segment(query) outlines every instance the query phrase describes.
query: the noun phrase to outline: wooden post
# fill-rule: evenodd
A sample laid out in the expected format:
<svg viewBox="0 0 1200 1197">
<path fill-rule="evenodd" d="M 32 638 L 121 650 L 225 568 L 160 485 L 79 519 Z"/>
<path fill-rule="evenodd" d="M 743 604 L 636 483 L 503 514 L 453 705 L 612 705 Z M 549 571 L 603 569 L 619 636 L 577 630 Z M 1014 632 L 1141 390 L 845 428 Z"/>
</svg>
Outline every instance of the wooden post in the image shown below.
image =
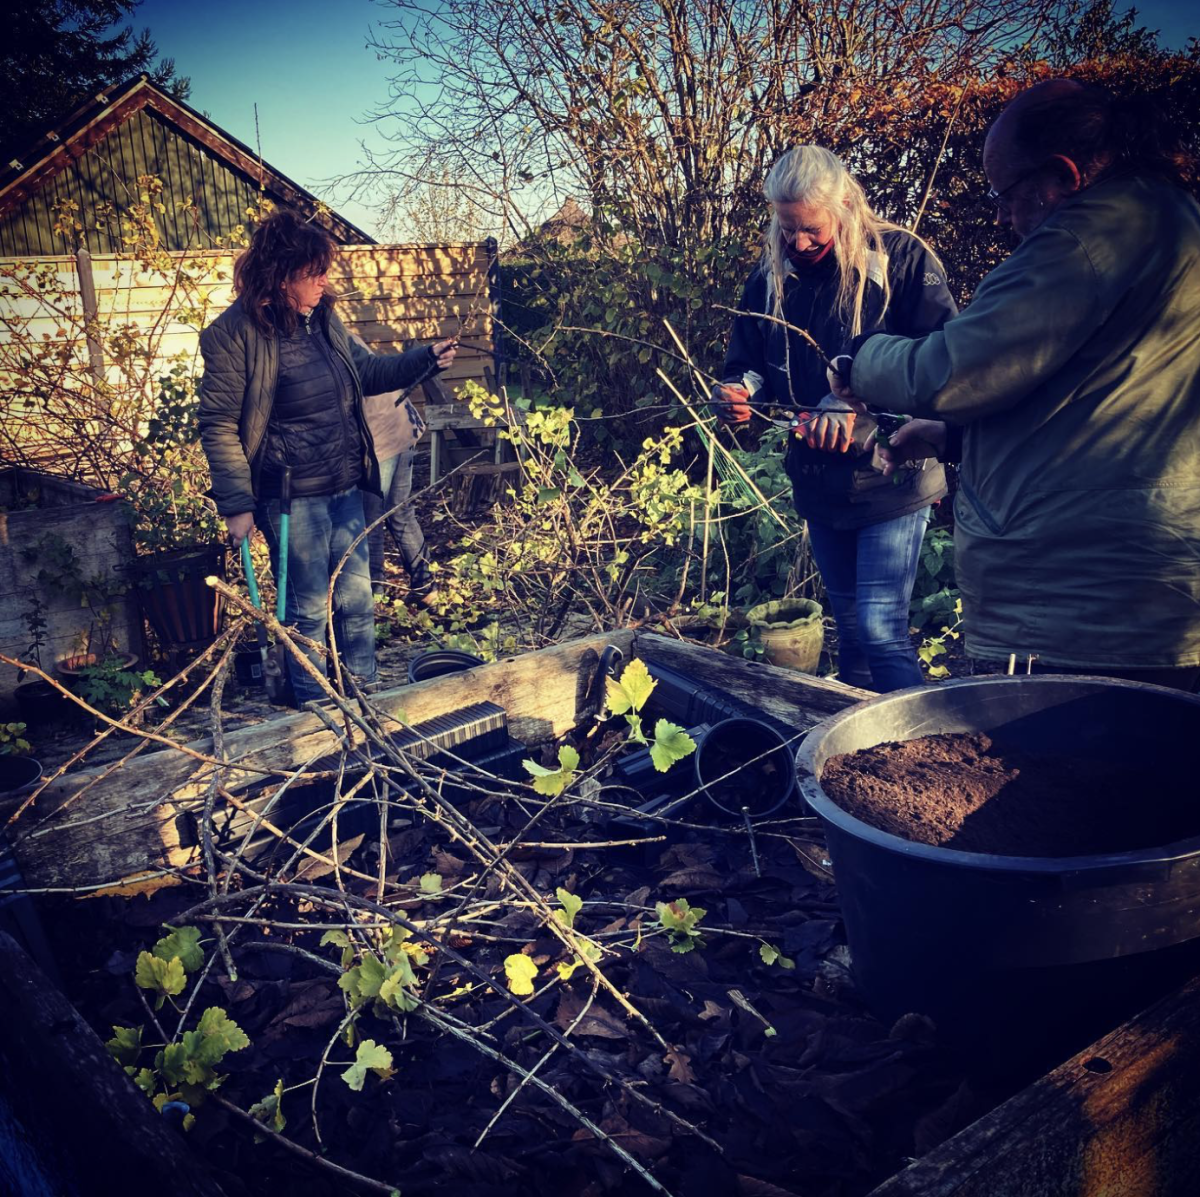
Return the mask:
<svg viewBox="0 0 1200 1197">
<path fill-rule="evenodd" d="M 90 254 L 86 248 L 80 248 L 76 255 L 80 294 L 85 322 L 85 332 L 90 370 L 97 385 L 102 385 L 105 381 L 105 370 L 102 347 L 97 332 L 98 308 Z"/>
<path fill-rule="evenodd" d="M 531 396 L 532 387 L 531 374 L 529 363 L 524 361 L 519 364 L 519 370 L 521 386 L 522 398 L 528 401 Z"/>
</svg>

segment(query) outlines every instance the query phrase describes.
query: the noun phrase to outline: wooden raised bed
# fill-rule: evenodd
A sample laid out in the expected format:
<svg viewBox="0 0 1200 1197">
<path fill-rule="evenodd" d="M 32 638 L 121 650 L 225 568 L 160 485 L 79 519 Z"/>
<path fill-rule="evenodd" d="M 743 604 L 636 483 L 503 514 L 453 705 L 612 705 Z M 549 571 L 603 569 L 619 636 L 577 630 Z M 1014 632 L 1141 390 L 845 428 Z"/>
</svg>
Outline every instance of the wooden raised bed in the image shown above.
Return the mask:
<svg viewBox="0 0 1200 1197">
<path fill-rule="evenodd" d="M 1200 988 L 1198 981 L 1146 1011 L 1001 1105 L 874 1190 L 873 1197 L 1192 1197 L 1200 1168 Z M 737 659 L 658 636 L 621 631 L 576 641 L 468 672 L 396 689 L 376 697 L 378 706 L 413 723 L 474 703 L 491 701 L 507 710 L 512 735 L 532 745 L 561 736 L 596 705 L 595 673 L 605 646 L 686 671 L 802 729 L 868 695 L 856 689 Z M 107 777 L 102 770 L 57 781 L 18 826 L 16 852 L 29 886 L 97 886 L 195 862 L 199 849 L 180 836 L 180 812 L 201 802 L 213 766 L 171 750 L 145 755 Z M 335 746 L 335 737 L 316 716 L 305 714 L 284 717 L 225 737 L 230 792 L 246 791 L 262 776 L 257 769 L 288 770 Z M 206 741 L 190 746 L 201 757 L 212 750 Z M 635 1177 L 628 1177 L 629 1192 L 646 1191 Z M 769 1185 L 745 1192 L 781 1192 Z"/>
</svg>

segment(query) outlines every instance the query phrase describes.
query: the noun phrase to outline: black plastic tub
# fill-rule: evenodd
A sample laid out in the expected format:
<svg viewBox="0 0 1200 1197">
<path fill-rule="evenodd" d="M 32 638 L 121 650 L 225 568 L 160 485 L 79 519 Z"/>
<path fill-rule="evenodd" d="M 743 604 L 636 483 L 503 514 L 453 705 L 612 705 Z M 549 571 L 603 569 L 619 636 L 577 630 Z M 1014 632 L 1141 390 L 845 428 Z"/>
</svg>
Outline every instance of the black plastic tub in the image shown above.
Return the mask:
<svg viewBox="0 0 1200 1197">
<path fill-rule="evenodd" d="M 761 818 L 777 810 L 791 798 L 796 789 L 796 777 L 788 741 L 776 728 L 760 719 L 738 717 L 724 720 L 712 726 L 698 742 L 693 759 L 695 784 L 719 810 L 735 818 Z"/>
<path fill-rule="evenodd" d="M 481 658 L 462 651 L 445 649 L 427 651 L 414 658 L 408 665 L 408 680 L 409 684 L 466 670 L 485 663 Z"/>
<path fill-rule="evenodd" d="M 821 772 L 831 756 L 941 733 L 986 732 L 996 744 L 1034 753 L 1086 755 L 1115 764 L 1176 764 L 1181 778 L 1194 778 L 1194 745 L 1200 741 L 1200 697 L 1141 683 L 1052 676 L 974 679 L 889 694 L 845 710 L 812 730 L 796 756 L 801 793 L 824 824 L 858 987 L 870 1007 L 885 1020 L 913 1011 L 930 1015 L 953 1042 L 976 1051 L 985 1070 L 1020 1074 L 1060 1061 L 1200 968 L 1200 836 L 1150 849 L 1093 856 L 1021 857 L 964 852 L 917 843 L 878 830 L 835 805 L 820 787 Z M 1178 802 L 1200 805 L 1200 784 L 1179 785 Z M 1139 794 L 1129 794 L 1129 820 L 1138 819 Z"/>
<path fill-rule="evenodd" d="M 0 798 L 12 798 L 26 793 L 33 789 L 41 779 L 43 772 L 41 764 L 34 758 L 12 755 L 0 755 Z"/>
</svg>

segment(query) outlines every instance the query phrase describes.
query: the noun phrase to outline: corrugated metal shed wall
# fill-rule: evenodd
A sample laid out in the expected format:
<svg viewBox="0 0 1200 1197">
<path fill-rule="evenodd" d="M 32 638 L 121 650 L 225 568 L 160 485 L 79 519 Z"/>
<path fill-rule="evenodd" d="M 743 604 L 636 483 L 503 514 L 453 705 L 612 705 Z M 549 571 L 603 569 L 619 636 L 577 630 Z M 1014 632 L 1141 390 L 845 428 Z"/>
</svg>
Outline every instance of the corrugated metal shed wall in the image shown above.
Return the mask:
<svg viewBox="0 0 1200 1197">
<path fill-rule="evenodd" d="M 164 183 L 165 214 L 156 213 L 156 222 L 169 250 L 208 248 L 247 221 L 246 209 L 258 202 L 258 184 L 235 171 L 209 150 L 170 125 L 150 108 L 143 108 L 110 132 L 104 139 L 44 185 L 9 216 L 0 218 L 0 256 L 53 255 L 72 251 L 76 246 L 54 232 L 54 205 L 71 200 L 78 206 L 84 246 L 95 255 L 122 252 L 119 229 L 96 228 L 95 211 L 105 200 L 121 209 L 137 198 L 139 175 L 157 175 Z M 188 213 L 175 210 L 175 202 L 193 197 L 199 209 L 199 228 L 194 227 Z"/>
</svg>

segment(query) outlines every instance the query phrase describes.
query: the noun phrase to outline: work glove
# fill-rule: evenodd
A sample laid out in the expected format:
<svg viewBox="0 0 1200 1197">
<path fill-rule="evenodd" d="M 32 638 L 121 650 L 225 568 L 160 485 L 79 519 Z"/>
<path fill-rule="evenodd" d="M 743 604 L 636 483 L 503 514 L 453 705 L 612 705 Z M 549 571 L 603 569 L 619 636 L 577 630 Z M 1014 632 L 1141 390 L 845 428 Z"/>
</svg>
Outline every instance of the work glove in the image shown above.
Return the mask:
<svg viewBox="0 0 1200 1197">
<path fill-rule="evenodd" d="M 744 423 L 750 420 L 751 414 L 749 402 L 750 394 L 746 387 L 735 383 L 722 383 L 714 386 L 710 398 L 710 407 L 716 417 L 724 423 L 732 425 Z"/>
<path fill-rule="evenodd" d="M 816 410 L 801 427 L 797 429 L 796 435 L 801 436 L 810 448 L 828 452 L 848 452 L 853 442 L 853 433 L 856 416 L 853 411 L 845 411 L 847 404 L 830 393 L 818 405 Z"/>
</svg>

